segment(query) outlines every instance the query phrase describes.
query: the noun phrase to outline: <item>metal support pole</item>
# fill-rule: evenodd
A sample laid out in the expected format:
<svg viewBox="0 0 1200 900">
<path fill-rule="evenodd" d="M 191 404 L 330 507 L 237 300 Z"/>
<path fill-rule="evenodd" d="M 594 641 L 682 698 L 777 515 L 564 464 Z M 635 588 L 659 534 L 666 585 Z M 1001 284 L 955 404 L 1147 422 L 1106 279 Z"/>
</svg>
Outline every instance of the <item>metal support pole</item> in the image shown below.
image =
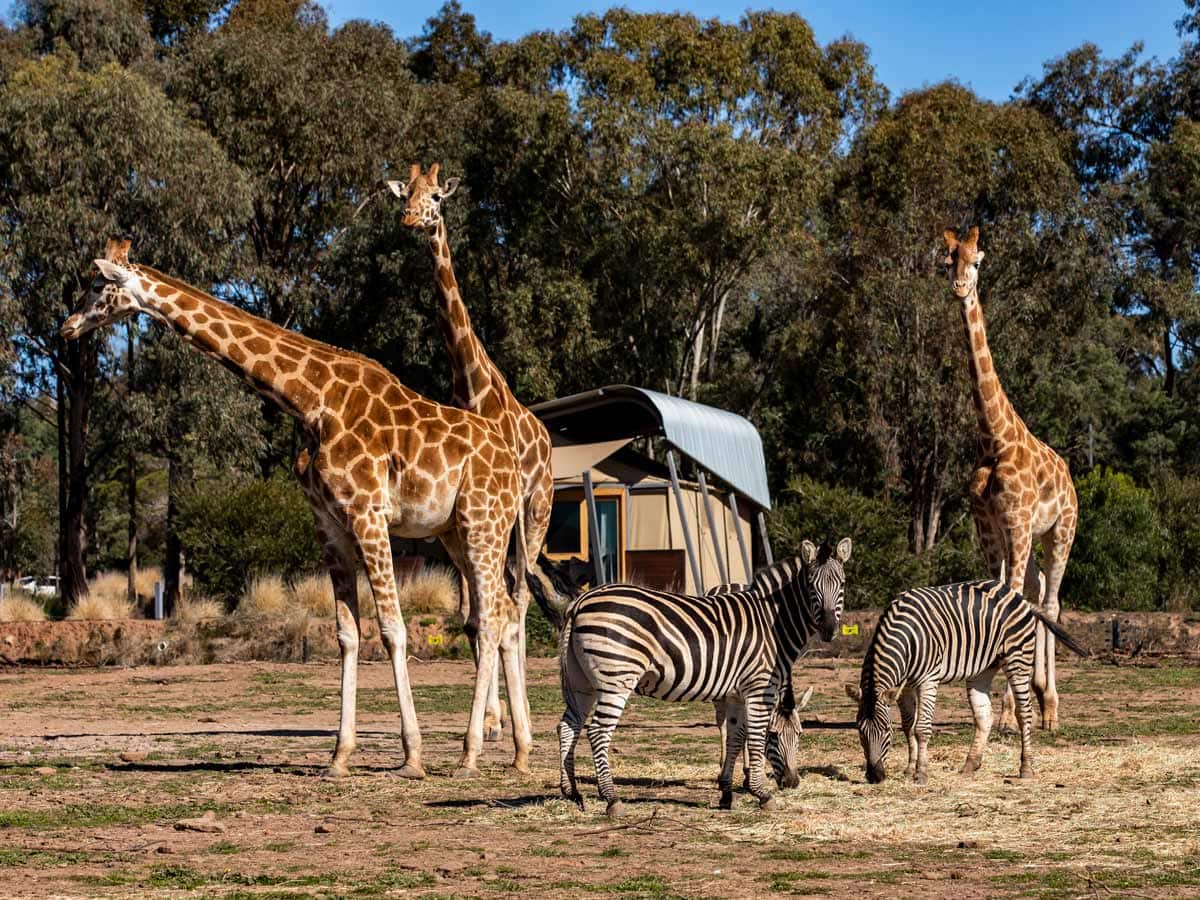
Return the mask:
<svg viewBox="0 0 1200 900">
<path fill-rule="evenodd" d="M 164 588 L 164 583 L 161 581 L 156 581 L 154 587 L 154 620 L 163 620 Z"/>
<path fill-rule="evenodd" d="M 594 586 L 599 586 L 607 583 L 604 571 L 599 532 L 597 509 L 591 476 L 589 471 L 584 471 L 583 476 L 583 482 L 589 525 L 589 558 L 593 564 L 594 576 L 596 580 Z"/>
<path fill-rule="evenodd" d="M 703 577 L 692 539 L 678 477 L 674 450 L 667 450 L 667 458 L 672 488 L 676 501 L 687 554 L 694 580 L 695 587 L 697 594 L 703 594 L 705 590 Z"/>
<path fill-rule="evenodd" d="M 757 521 L 763 546 L 766 564 L 772 566 L 774 561 L 766 526 L 764 514 L 760 509 L 757 514 Z"/>
<path fill-rule="evenodd" d="M 718 569 L 722 585 L 730 583 L 725 556 L 717 531 L 715 518 L 710 505 L 710 498 L 703 470 L 698 473 L 698 483 L 700 487 L 707 522 L 710 529 L 710 534 Z"/>
<path fill-rule="evenodd" d="M 728 496 L 729 507 L 733 517 L 734 529 L 744 567 L 747 584 L 753 580 L 753 569 L 750 556 L 742 530 L 741 521 L 735 492 L 730 491 Z"/>
</svg>

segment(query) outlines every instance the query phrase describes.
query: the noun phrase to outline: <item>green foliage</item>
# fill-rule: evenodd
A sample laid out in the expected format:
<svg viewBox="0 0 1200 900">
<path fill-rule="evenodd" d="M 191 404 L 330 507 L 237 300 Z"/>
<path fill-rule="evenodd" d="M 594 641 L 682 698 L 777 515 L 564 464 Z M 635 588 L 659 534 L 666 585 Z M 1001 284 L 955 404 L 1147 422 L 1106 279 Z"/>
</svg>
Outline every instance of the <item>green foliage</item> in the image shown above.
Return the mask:
<svg viewBox="0 0 1200 900">
<path fill-rule="evenodd" d="M 228 601 L 240 595 L 251 576 L 261 573 L 280 574 L 287 578 L 316 567 L 320 558 L 309 503 L 292 478 L 277 476 L 269 480 L 237 482 L 219 481 L 198 484 L 181 505 L 181 538 L 186 559 L 201 593 Z"/>
<path fill-rule="evenodd" d="M 1154 497 L 1163 531 L 1162 560 L 1158 589 L 1161 603 L 1171 610 L 1191 610 L 1200 608 L 1200 478 L 1177 476 L 1166 472 L 1154 483 Z"/>
<path fill-rule="evenodd" d="M 1153 492 L 1138 486 L 1130 476 L 1099 466 L 1075 481 L 1081 516 L 1061 593 L 1075 609 L 1154 609 L 1158 596 L 1159 559 L 1164 537 Z"/>
</svg>

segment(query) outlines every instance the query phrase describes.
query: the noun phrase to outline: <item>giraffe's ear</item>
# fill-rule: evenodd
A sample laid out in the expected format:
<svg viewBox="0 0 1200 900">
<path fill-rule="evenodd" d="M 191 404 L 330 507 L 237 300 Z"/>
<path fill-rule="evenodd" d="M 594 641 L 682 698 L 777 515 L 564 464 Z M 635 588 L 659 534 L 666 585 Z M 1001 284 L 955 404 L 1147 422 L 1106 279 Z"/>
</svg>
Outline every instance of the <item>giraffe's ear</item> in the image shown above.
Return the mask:
<svg viewBox="0 0 1200 900">
<path fill-rule="evenodd" d="M 457 189 L 460 183 L 460 178 L 454 177 L 446 180 L 440 192 L 443 199 L 453 194 Z"/>
<path fill-rule="evenodd" d="M 967 239 L 962 243 L 964 243 L 973 247 L 977 246 L 980 230 L 978 226 L 973 226 L 969 229 Z"/>
<path fill-rule="evenodd" d="M 108 281 L 123 285 L 133 277 L 133 273 L 128 269 L 107 259 L 95 259 L 94 263 L 104 278 Z"/>
<path fill-rule="evenodd" d="M 106 243 L 104 257 L 105 259 L 120 265 L 128 265 L 128 256 L 131 245 L 131 241 L 127 238 L 109 238 Z"/>
<path fill-rule="evenodd" d="M 983 260 L 985 255 L 983 251 L 976 251 L 975 255 L 974 260 L 975 265 L 978 266 Z"/>
<path fill-rule="evenodd" d="M 388 187 L 397 198 L 406 199 L 408 194 L 407 185 L 397 180 L 388 180 L 386 183 Z"/>
<path fill-rule="evenodd" d="M 951 229 L 946 229 L 943 233 L 943 239 L 949 252 L 953 252 L 957 247 L 959 242 L 955 231 Z"/>
</svg>

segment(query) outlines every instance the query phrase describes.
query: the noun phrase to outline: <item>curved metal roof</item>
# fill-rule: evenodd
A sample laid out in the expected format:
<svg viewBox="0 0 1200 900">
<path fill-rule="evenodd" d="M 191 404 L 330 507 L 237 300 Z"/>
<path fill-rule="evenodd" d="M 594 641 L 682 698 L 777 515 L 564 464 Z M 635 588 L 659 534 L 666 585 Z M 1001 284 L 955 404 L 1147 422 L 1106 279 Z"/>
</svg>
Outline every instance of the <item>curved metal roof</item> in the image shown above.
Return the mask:
<svg viewBox="0 0 1200 900">
<path fill-rule="evenodd" d="M 671 445 L 732 488 L 764 509 L 770 508 L 770 497 L 761 438 L 753 424 L 740 415 L 651 390 L 627 385 L 612 385 L 606 387 L 537 404 L 529 407 L 546 425 L 549 431 L 573 443 L 590 443 L 651 435 L 660 435 Z"/>
</svg>

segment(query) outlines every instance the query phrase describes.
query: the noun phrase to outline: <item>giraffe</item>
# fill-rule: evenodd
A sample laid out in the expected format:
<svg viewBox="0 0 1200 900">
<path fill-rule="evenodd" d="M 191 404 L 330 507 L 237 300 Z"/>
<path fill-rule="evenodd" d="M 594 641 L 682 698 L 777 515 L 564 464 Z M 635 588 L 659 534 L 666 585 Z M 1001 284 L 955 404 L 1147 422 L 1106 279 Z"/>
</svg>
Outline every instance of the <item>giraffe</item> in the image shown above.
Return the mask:
<svg viewBox="0 0 1200 900">
<path fill-rule="evenodd" d="M 972 513 L 990 573 L 1030 599 L 1038 596 L 1044 613 L 1056 623 L 1060 612 L 1058 593 L 1074 538 L 1078 515 L 1077 498 L 1068 466 L 1056 452 L 1033 435 L 1011 405 L 999 381 L 987 341 L 984 319 L 978 295 L 978 267 L 985 254 L 978 248 L 979 228 L 973 226 L 962 241 L 952 229 L 944 232 L 952 291 L 960 301 L 978 426 L 978 460 L 968 491 Z M 1042 710 L 1042 727 L 1054 731 L 1058 725 L 1058 699 L 1055 674 L 1055 637 L 1046 629 L 1038 628 L 1033 685 Z M 1046 557 L 1044 589 L 1031 548 L 1040 537 Z M 1015 720 L 1011 690 L 1006 695 L 1001 725 Z"/>
<path fill-rule="evenodd" d="M 403 225 L 426 234 L 434 260 L 435 284 L 440 300 L 439 322 L 451 361 L 452 384 L 451 405 L 469 410 L 497 423 L 509 446 L 517 456 L 523 481 L 522 494 L 525 507 L 525 541 L 529 560 L 538 558 L 549 524 L 553 498 L 550 437 L 543 423 L 515 398 L 503 374 L 497 368 L 474 331 L 453 270 L 445 222 L 441 210 L 442 202 L 456 191 L 460 179 L 452 178 L 438 184 L 439 163 L 433 163 L 424 175 L 419 164 L 412 164 L 408 182 L 388 181 L 391 191 L 406 203 Z M 497 677 L 493 677 L 484 738 L 498 741 L 500 734 L 500 706 Z M 522 657 L 524 653 L 524 620 L 530 596 L 523 583 L 517 587 Z M 461 560 L 452 544 L 445 545 L 457 566 Z M 466 603 L 467 587 L 465 580 L 459 602 Z"/>
<path fill-rule="evenodd" d="M 423 778 L 422 745 L 407 669 L 405 628 L 399 607 L 389 537 L 451 536 L 461 549 L 471 591 L 481 665 L 475 680 L 473 703 L 457 776 L 477 776 L 489 671 L 498 652 L 513 696 L 514 767 L 527 773 L 531 737 L 516 627 L 517 609 L 505 587 L 504 576 L 510 533 L 517 527 L 516 575 L 524 564 L 518 463 L 494 423 L 465 411 L 435 403 L 410 390 L 374 360 L 317 342 L 259 318 L 143 264 L 129 262 L 129 240 L 110 240 L 79 311 L 65 321 L 60 331 L 67 340 L 139 312 L 175 330 L 188 344 L 218 361 L 297 420 L 306 439 L 294 468 L 313 511 L 324 559 L 333 581 L 341 662 L 341 708 L 337 740 L 327 775 L 344 776 L 356 744 L 356 668 L 360 636 L 355 570 L 357 553 L 365 567 L 376 603 L 381 637 L 390 657 L 400 710 L 405 761 L 400 776 Z"/>
</svg>

